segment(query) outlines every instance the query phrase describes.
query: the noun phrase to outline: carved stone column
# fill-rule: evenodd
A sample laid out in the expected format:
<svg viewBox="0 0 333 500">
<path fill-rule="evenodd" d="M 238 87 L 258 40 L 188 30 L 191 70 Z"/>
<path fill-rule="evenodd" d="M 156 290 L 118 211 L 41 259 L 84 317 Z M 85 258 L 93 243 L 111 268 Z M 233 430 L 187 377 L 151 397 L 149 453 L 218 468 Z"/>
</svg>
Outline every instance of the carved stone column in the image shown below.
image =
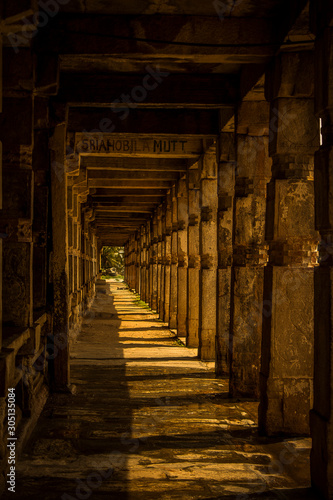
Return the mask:
<svg viewBox="0 0 333 500">
<path fill-rule="evenodd" d="M 152 308 L 152 294 L 153 286 L 152 282 L 153 278 L 153 273 L 152 258 L 153 250 L 152 237 L 153 239 L 152 230 L 152 221 L 148 221 L 147 226 L 147 281 L 147 301 L 146 301 Z"/>
<path fill-rule="evenodd" d="M 172 191 L 172 202 L 171 206 L 172 216 L 172 226 L 171 249 L 171 264 L 170 287 L 170 312 L 169 325 L 171 329 L 177 329 L 177 313 L 178 297 L 177 299 L 178 291 L 178 234 L 177 236 L 178 228 L 178 219 L 177 200 L 176 189 L 174 186 L 171 191 Z"/>
<path fill-rule="evenodd" d="M 230 372 L 231 346 L 230 340 L 231 320 L 232 261 L 233 251 L 233 219 L 234 213 L 233 208 L 234 200 L 236 159 L 235 146 L 235 134 L 231 132 L 222 132 L 219 138 L 218 159 L 218 262 L 218 288 L 216 354 L 216 376 L 229 376 Z"/>
<path fill-rule="evenodd" d="M 48 176 L 49 158 L 48 144 L 49 124 L 48 99 L 36 97 L 34 101 L 34 146 L 32 160 L 32 166 L 34 173 L 34 199 L 33 222 L 32 229 L 34 249 L 33 250 L 33 305 L 35 318 L 39 314 L 43 314 L 47 308 L 48 264 L 48 239 L 49 193 L 49 180 Z"/>
<path fill-rule="evenodd" d="M 315 229 L 314 212 L 314 153 L 319 144 L 319 132 L 318 121 L 314 115 L 313 89 L 314 85 L 313 54 L 306 52 L 294 53 L 283 53 L 275 60 L 267 77 L 267 98 L 271 103 L 270 126 L 270 155 L 273 159 L 272 179 L 268 187 L 267 202 L 267 240 L 269 244 L 269 263 L 265 270 L 263 313 L 263 332 L 259 421 L 260 431 L 270 435 L 281 433 L 303 434 L 309 432 L 309 413 L 312 406 L 314 323 L 313 312 L 314 290 L 314 267 L 317 261 L 318 234 Z"/>
<path fill-rule="evenodd" d="M 179 180 L 177 188 L 177 203 L 178 225 L 178 231 L 177 235 L 178 239 L 178 245 L 177 249 L 178 255 L 178 268 L 177 303 L 177 336 L 187 338 L 187 287 L 188 255 L 187 240 L 188 218 L 188 201 L 187 182 L 186 177 Z"/>
<path fill-rule="evenodd" d="M 198 354 L 201 359 L 208 360 L 215 360 L 215 356 L 217 300 L 217 212 L 218 205 L 217 186 L 217 173 L 216 152 L 214 147 L 212 150 L 205 153 L 201 162 L 201 209 L 200 232 L 200 248 L 201 262 L 200 285 L 200 304 L 199 309 L 200 313 L 199 328 L 199 345 Z"/>
<path fill-rule="evenodd" d="M 188 274 L 187 317 L 187 336 L 186 343 L 187 347 L 198 348 L 199 344 L 199 321 L 200 299 L 200 237 L 199 233 L 200 217 L 200 199 L 201 195 L 200 188 L 200 184 L 201 180 L 199 166 L 197 162 L 194 169 L 193 167 L 189 170 L 187 179 L 188 183 Z"/>
<path fill-rule="evenodd" d="M 159 317 L 163 322 L 164 320 L 165 283 L 165 265 L 166 267 L 165 252 L 166 241 L 165 237 L 166 219 L 166 203 L 163 203 L 160 208 L 161 210 L 160 228 L 159 233 L 159 238 L 161 239 L 160 244 L 160 255 L 161 267 L 160 282 L 159 305 Z"/>
<path fill-rule="evenodd" d="M 162 211 L 163 211 L 162 206 L 159 206 L 157 210 L 157 236 L 158 240 L 157 245 L 157 305 L 156 309 L 160 316 L 161 312 L 160 310 L 162 291 L 162 269 L 163 271 L 162 254 Z"/>
<path fill-rule="evenodd" d="M 145 272 L 146 288 L 146 297 L 145 302 L 150 304 L 150 266 L 149 261 L 150 263 L 150 222 L 148 221 L 146 225 L 146 237 L 145 241 L 146 247 L 146 268 Z"/>
<path fill-rule="evenodd" d="M 164 277 L 164 315 L 163 319 L 165 323 L 170 324 L 170 295 L 171 273 L 171 250 L 172 228 L 172 214 L 171 210 L 172 204 L 172 196 L 169 192 L 166 197 L 165 216 L 165 224 L 163 237 L 165 240 L 165 247 L 164 260 L 165 264 Z"/>
<path fill-rule="evenodd" d="M 124 262 L 125 266 L 124 275 L 124 279 L 127 283 L 128 279 L 128 261 L 127 257 L 128 247 L 128 243 L 125 243 L 124 248 Z"/>
<path fill-rule="evenodd" d="M 50 139 L 51 179 L 52 211 L 52 231 L 53 253 L 52 269 L 53 291 L 53 335 L 55 340 L 61 339 L 62 347 L 54 358 L 54 383 L 55 389 L 61 391 L 67 389 L 70 381 L 69 348 L 69 293 L 68 270 L 68 229 L 67 206 L 67 176 L 65 170 L 66 119 L 64 116 L 64 121 L 56 125 Z"/>
<path fill-rule="evenodd" d="M 135 236 L 136 240 L 136 288 L 135 288 L 137 293 L 140 294 L 141 292 L 141 236 L 140 231 L 141 230 L 137 231 Z"/>
<path fill-rule="evenodd" d="M 0 120 L 0 135 L 2 143 L 2 212 L 0 216 L 3 250 L 3 263 L 2 267 L 3 287 L 6 292 L 2 296 L 3 327 L 28 327 L 33 325 L 33 236 L 32 232 L 34 191 L 33 150 L 34 128 L 34 97 L 32 93 L 34 86 L 34 63 L 30 48 L 22 48 L 16 55 L 11 48 L 3 49 L 3 76 L 2 81 L 4 98 Z M 22 70 L 24 66 L 24 77 L 20 83 L 16 77 Z"/>
<path fill-rule="evenodd" d="M 151 234 L 152 238 L 151 243 L 151 254 L 150 258 L 151 274 L 151 309 L 155 311 L 157 310 L 158 290 L 158 235 L 157 231 L 158 227 L 157 214 L 155 212 L 152 221 L 152 225 Z"/>
<path fill-rule="evenodd" d="M 144 225 L 142 226 L 141 227 L 141 284 L 140 295 L 142 300 L 146 302 L 146 248 L 146 226 Z"/>
<path fill-rule="evenodd" d="M 235 182 L 233 263 L 232 290 L 231 352 L 230 377 L 230 392 L 233 397 L 239 396 L 259 398 L 259 379 L 261 356 L 262 328 L 262 309 L 264 278 L 264 268 L 268 260 L 268 248 L 265 239 L 266 196 L 267 184 L 271 176 L 271 160 L 268 153 L 269 105 L 266 101 L 245 101 L 238 107 L 237 131 L 237 165 Z"/>
</svg>

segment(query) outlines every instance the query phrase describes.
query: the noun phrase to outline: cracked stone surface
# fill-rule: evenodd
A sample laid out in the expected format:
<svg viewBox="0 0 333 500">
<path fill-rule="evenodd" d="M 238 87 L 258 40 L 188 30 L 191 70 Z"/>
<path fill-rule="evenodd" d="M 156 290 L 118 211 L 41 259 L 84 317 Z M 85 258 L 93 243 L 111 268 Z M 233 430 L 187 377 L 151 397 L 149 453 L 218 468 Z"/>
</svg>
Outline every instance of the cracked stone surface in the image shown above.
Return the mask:
<svg viewBox="0 0 333 500">
<path fill-rule="evenodd" d="M 148 309 L 137 303 L 136 296 L 121 283 L 111 279 L 109 283 L 98 285 L 97 296 L 92 308 L 84 319 L 81 332 L 72 347 L 71 376 L 76 388 L 74 394 L 54 394 L 49 399 L 24 454 L 18 462 L 16 498 L 53 500 L 86 499 L 144 500 L 157 499 L 169 500 L 230 499 L 316 499 L 310 488 L 309 458 L 311 443 L 307 438 L 284 439 L 259 437 L 257 431 L 257 402 L 228 399 L 228 380 L 215 378 L 213 363 L 205 363 L 197 359 L 197 351 L 182 346 L 171 331 Z"/>
</svg>

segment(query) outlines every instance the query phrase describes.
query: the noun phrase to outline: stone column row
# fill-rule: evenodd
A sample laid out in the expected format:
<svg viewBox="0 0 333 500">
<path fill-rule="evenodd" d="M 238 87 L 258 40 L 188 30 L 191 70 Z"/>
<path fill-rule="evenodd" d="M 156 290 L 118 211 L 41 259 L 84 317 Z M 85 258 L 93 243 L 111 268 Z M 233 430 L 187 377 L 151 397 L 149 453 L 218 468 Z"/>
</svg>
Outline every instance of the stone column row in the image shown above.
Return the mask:
<svg viewBox="0 0 333 500">
<path fill-rule="evenodd" d="M 164 204 L 159 207 L 153 217 L 135 234 L 142 257 L 140 264 L 141 287 L 140 292 L 142 299 L 146 301 L 172 329 L 176 330 L 179 337 L 183 338 L 188 346 L 199 348 L 199 354 L 202 359 L 214 359 L 215 353 L 216 319 L 217 236 L 217 166 L 215 148 L 205 153 L 200 161 L 190 169 L 187 175 L 180 179 L 167 195 Z M 126 247 L 130 248 L 131 237 Z M 127 267 L 131 264 L 127 258 Z M 129 269 L 125 273 L 131 273 Z"/>
<path fill-rule="evenodd" d="M 309 52 L 293 53 L 289 51 L 276 57 L 266 75 L 266 100 L 244 101 L 237 108 L 234 132 L 221 132 L 217 153 L 208 150 L 202 157 L 171 190 L 161 211 L 161 207 L 145 229 L 148 241 L 149 265 L 149 292 L 146 296 L 151 305 L 158 308 L 160 316 L 191 346 L 197 347 L 201 359 L 216 359 L 216 374 L 230 376 L 230 394 L 260 398 L 259 424 L 261 432 L 271 435 L 281 433 L 309 433 L 309 412 L 312 406 L 314 327 L 313 309 L 314 297 L 314 268 L 317 264 L 317 247 L 319 236 L 314 223 L 314 197 L 313 168 L 314 154 L 319 145 L 318 122 L 313 110 L 313 54 Z M 329 109 L 322 112 L 328 144 L 331 139 Z M 316 219 L 324 218 L 324 206 Z M 321 223 L 326 237 L 327 225 Z M 319 419 L 321 409 L 313 418 Z"/>
</svg>

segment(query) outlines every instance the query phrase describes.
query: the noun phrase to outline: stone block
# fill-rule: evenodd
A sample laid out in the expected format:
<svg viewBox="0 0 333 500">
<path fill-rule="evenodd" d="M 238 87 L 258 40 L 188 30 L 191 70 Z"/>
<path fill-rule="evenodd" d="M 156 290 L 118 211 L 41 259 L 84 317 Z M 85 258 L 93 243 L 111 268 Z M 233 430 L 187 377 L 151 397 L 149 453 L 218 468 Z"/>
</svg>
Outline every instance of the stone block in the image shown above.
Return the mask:
<svg viewBox="0 0 333 500">
<path fill-rule="evenodd" d="M 3 285 L 6 292 L 3 296 L 3 322 L 12 326 L 27 327 L 32 319 L 32 288 L 31 277 L 32 255 L 30 243 L 14 243 L 6 242 L 4 246 L 3 261 Z"/>
<path fill-rule="evenodd" d="M 313 394 L 312 379 L 301 379 L 294 378 L 290 379 L 284 379 L 283 410 L 284 428 L 284 432 L 292 434 L 296 433 L 299 434 L 309 434 L 309 421 L 310 411 L 312 407 L 313 399 Z"/>
<path fill-rule="evenodd" d="M 314 80 L 313 76 L 314 66 L 314 55 L 312 51 L 302 51 L 298 52 L 283 52 L 275 58 L 274 63 L 271 64 L 266 81 L 265 96 L 268 101 L 272 101 L 275 97 L 291 98 L 295 99 L 304 98 L 313 98 L 314 94 Z"/>
<path fill-rule="evenodd" d="M 271 174 L 271 169 L 272 161 L 268 154 L 269 140 L 268 136 L 254 136 L 237 134 L 237 160 L 236 177 L 247 178 L 252 179 L 255 189 L 260 179 L 269 179 Z"/>
<path fill-rule="evenodd" d="M 275 180 L 274 211 L 274 236 L 276 240 L 286 240 L 291 241 L 297 239 L 311 239 L 318 242 L 318 234 L 315 229 L 314 212 L 314 183 L 310 181 Z"/>
<path fill-rule="evenodd" d="M 231 390 L 232 394 L 241 394 L 253 397 L 259 398 L 259 376 L 261 349 L 262 321 L 262 303 L 264 280 L 264 271 L 262 267 L 236 267 L 234 271 L 233 318 L 232 333 L 232 355 L 231 378 Z"/>
<path fill-rule="evenodd" d="M 312 382 L 314 366 L 314 317 L 313 304 L 314 288 L 313 269 L 278 267 L 269 266 L 265 273 L 265 286 L 263 308 L 264 319 L 263 326 L 261 398 L 259 417 L 259 427 L 269 434 L 286 433 L 305 434 L 309 432 L 308 416 L 312 403 Z"/>
<path fill-rule="evenodd" d="M 313 154 L 319 146 L 319 122 L 314 112 L 314 103 L 312 99 L 295 99 L 281 98 L 274 101 L 271 106 L 270 131 L 270 139 L 269 144 L 270 156 L 277 154 Z"/>
<path fill-rule="evenodd" d="M 313 350 L 314 338 L 314 322 L 313 301 L 309 299 L 314 296 L 313 269 L 282 268 L 274 267 L 273 274 L 272 307 L 271 311 L 272 319 L 271 372 L 277 377 L 289 378 L 313 377 L 313 364 L 314 354 Z"/>
<path fill-rule="evenodd" d="M 221 132 L 218 139 L 217 152 L 217 162 L 236 162 L 235 143 L 235 133 L 225 133 Z"/>
<path fill-rule="evenodd" d="M 269 134 L 269 103 L 266 101 L 243 101 L 239 107 L 238 111 L 237 134 L 246 134 L 252 136 L 264 136 Z"/>
</svg>

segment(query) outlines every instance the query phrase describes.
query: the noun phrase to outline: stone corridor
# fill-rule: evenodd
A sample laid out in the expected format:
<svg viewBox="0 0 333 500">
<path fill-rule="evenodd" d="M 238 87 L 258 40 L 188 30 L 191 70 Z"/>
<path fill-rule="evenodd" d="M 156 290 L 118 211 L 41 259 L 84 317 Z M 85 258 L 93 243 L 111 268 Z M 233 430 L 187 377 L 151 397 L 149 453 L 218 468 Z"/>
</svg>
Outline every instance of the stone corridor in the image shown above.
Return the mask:
<svg viewBox="0 0 333 500">
<path fill-rule="evenodd" d="M 305 499 L 316 493 L 323 500 L 333 500 L 333 0 L 39 0 L 0 0 L 0 496 L 17 482 L 17 498 L 104 498 L 193 498 L 246 500 L 248 494 L 260 498 Z M 119 268 L 105 257 L 105 251 L 121 257 Z M 100 280 L 118 273 L 123 282 Z"/>
<path fill-rule="evenodd" d="M 185 348 L 151 310 L 144 307 L 123 282 L 111 280 L 97 283 L 97 297 L 83 322 L 81 331 L 73 347 L 71 359 L 73 395 L 55 394 L 50 397 L 38 422 L 37 427 L 21 458 L 18 468 L 18 498 L 52 500 L 88 499 L 141 500 L 196 500 L 203 499 L 244 500 L 253 498 L 303 500 L 317 498 L 309 493 L 310 480 L 309 463 L 310 439 L 277 439 L 259 438 L 257 431 L 257 402 L 244 399 L 228 399 L 228 380 L 215 378 L 213 363 L 199 361 L 196 349 Z"/>
</svg>

